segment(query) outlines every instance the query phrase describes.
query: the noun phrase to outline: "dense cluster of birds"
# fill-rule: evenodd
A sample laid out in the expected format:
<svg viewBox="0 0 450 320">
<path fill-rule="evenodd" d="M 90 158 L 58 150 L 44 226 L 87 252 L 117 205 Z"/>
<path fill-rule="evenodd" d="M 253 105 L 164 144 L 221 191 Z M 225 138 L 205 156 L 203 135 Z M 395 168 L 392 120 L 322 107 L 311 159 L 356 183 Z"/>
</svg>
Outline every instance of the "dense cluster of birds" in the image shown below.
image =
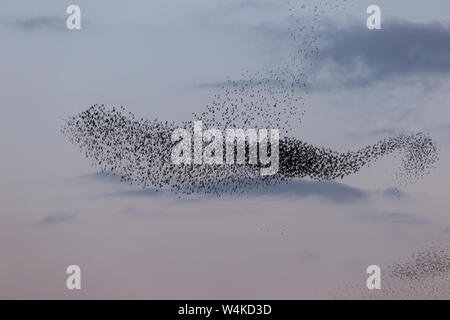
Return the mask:
<svg viewBox="0 0 450 320">
<path fill-rule="evenodd" d="M 426 249 L 413 254 L 409 261 L 393 264 L 390 268 L 392 276 L 395 278 L 403 280 L 422 280 L 430 278 L 444 278 L 450 276 L 450 252 L 449 247 L 442 247 L 434 245 Z"/>
<path fill-rule="evenodd" d="M 169 189 L 177 193 L 190 193 L 202 192 L 220 195 L 224 193 L 241 193 L 246 190 L 305 177 L 320 180 L 336 179 L 354 173 L 382 156 L 396 152 L 402 155 L 401 180 L 416 180 L 426 174 L 433 166 L 437 159 L 437 149 L 431 138 L 422 133 L 385 139 L 375 144 L 353 152 L 340 153 L 314 146 L 289 136 L 293 128 L 301 121 L 309 80 L 308 75 L 319 54 L 319 17 L 330 10 L 338 10 L 347 0 L 314 0 L 289 5 L 290 25 L 289 30 L 294 48 L 277 68 L 263 72 L 244 73 L 241 80 L 229 80 L 202 113 L 193 115 L 193 120 L 180 123 L 156 120 L 137 119 L 122 107 L 109 109 L 102 105 L 94 105 L 87 110 L 68 119 L 61 130 L 71 142 L 79 146 L 88 158 L 104 172 L 119 174 L 124 181 L 138 184 L 145 188 Z M 171 160 L 171 135 L 174 129 L 181 127 L 191 131 L 195 120 L 201 120 L 206 127 L 222 130 L 233 128 L 256 128 L 279 129 L 281 136 L 279 148 L 279 172 L 271 176 L 260 176 L 261 163 L 250 165 L 174 165 Z"/>
<path fill-rule="evenodd" d="M 433 244 L 412 254 L 410 257 L 402 261 L 387 265 L 381 267 L 381 290 L 367 290 L 365 283 L 353 284 L 340 288 L 334 296 L 339 299 L 426 299 L 450 299 L 450 246 Z"/>
<path fill-rule="evenodd" d="M 261 163 L 248 164 L 248 143 L 246 150 L 247 161 L 242 165 L 172 164 L 171 151 L 174 144 L 171 139 L 172 131 L 179 127 L 174 123 L 155 120 L 136 119 L 133 114 L 125 112 L 125 107 L 108 109 L 102 105 L 94 105 L 87 110 L 70 118 L 65 124 L 62 130 L 72 143 L 78 145 L 89 159 L 107 173 L 117 173 L 125 181 L 159 189 L 169 189 L 177 193 L 190 193 L 202 192 L 220 195 L 224 193 L 238 193 L 261 186 L 288 181 L 289 179 L 307 177 L 318 180 L 328 180 L 340 178 L 356 172 L 383 156 L 396 152 L 402 156 L 402 174 L 409 180 L 419 179 L 431 169 L 437 159 L 437 149 L 431 138 L 421 133 L 388 138 L 356 151 L 341 153 L 324 148 L 314 146 L 294 138 L 284 138 L 279 143 L 279 169 L 276 174 L 269 176 L 260 176 Z M 192 131 L 192 122 L 183 122 L 180 126 Z"/>
</svg>

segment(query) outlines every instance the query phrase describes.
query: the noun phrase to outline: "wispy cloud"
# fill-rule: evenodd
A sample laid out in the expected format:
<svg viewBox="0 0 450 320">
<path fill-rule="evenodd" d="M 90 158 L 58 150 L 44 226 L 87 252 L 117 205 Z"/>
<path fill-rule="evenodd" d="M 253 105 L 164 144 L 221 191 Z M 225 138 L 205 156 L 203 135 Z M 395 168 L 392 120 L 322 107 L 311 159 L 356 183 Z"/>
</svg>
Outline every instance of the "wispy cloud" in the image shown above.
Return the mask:
<svg viewBox="0 0 450 320">
<path fill-rule="evenodd" d="M 108 172 L 94 172 L 96 173 L 87 174 L 76 177 L 75 179 L 86 180 L 96 180 L 101 181 L 107 183 L 117 183 L 121 182 L 121 178 L 120 175 Z"/>
<path fill-rule="evenodd" d="M 164 216 L 165 214 L 164 212 L 157 210 L 149 209 L 151 210 L 140 208 L 134 205 L 129 205 L 131 206 L 126 206 L 118 210 L 117 214 L 124 216 L 142 216 L 140 217 L 147 216 Z"/>
<path fill-rule="evenodd" d="M 64 16 L 54 16 L 48 15 L 49 16 L 21 17 L 0 17 L 0 22 L 3 26 L 15 29 L 20 31 L 27 32 L 31 32 L 44 30 L 57 31 L 65 31 L 66 29 Z"/>
<path fill-rule="evenodd" d="M 63 15 L 43 15 L 31 17 L 22 17 L 4 16 L 0 15 L 0 26 L 11 29 L 26 33 L 30 33 L 44 31 L 56 33 L 59 32 L 67 32 L 66 21 L 68 15 L 61 14 Z M 83 17 L 82 24 L 82 30 L 87 28 L 91 31 L 98 26 L 96 23 L 94 25 L 91 21 Z"/>
<path fill-rule="evenodd" d="M 361 189 L 332 181 L 313 181 L 296 179 L 286 183 L 274 185 L 250 191 L 250 194 L 257 195 L 280 196 L 300 199 L 310 197 L 318 197 L 322 199 L 338 203 L 348 203 L 365 200 L 369 198 L 369 192 Z"/>
<path fill-rule="evenodd" d="M 385 190 L 377 191 L 366 190 L 333 181 L 313 181 L 302 179 L 293 179 L 285 183 L 276 184 L 265 187 L 258 186 L 251 190 L 245 190 L 245 197 L 265 196 L 274 197 L 282 197 L 300 199 L 315 197 L 328 201 L 342 204 L 366 201 L 372 197 L 379 196 L 386 198 L 395 199 L 405 198 L 407 195 L 403 192 L 395 188 L 389 188 Z M 104 194 L 100 197 L 153 197 L 170 193 L 166 190 L 162 189 L 158 190 L 153 188 L 139 188 L 131 190 L 123 190 Z M 116 175 L 101 172 L 82 176 L 79 178 L 101 181 L 108 184 L 124 184 L 117 175 Z M 203 198 L 200 194 L 195 198 L 191 196 L 188 200 L 179 194 L 179 201 L 186 201 L 193 202 L 209 196 L 205 194 Z"/>
<path fill-rule="evenodd" d="M 73 221 L 77 218 L 78 214 L 76 213 L 54 213 L 56 214 L 51 214 L 44 217 L 38 221 L 37 225 L 42 226 L 47 226 L 59 224 L 72 222 Z"/>
<path fill-rule="evenodd" d="M 413 214 L 398 212 L 389 212 L 391 213 L 363 214 L 354 217 L 357 220 L 367 222 L 376 223 L 380 223 L 400 225 L 427 225 L 431 223 L 429 219 Z"/>
</svg>

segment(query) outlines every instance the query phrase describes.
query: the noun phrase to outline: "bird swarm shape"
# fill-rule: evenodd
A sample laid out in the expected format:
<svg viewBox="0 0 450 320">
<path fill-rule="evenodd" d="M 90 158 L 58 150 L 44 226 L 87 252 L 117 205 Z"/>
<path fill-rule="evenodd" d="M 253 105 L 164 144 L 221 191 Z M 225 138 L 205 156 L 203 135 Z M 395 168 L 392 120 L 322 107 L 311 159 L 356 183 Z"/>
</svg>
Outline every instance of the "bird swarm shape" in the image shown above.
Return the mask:
<svg viewBox="0 0 450 320">
<path fill-rule="evenodd" d="M 88 158 L 105 172 L 119 174 L 124 181 L 138 184 L 145 188 L 169 189 L 175 192 L 188 194 L 202 192 L 220 195 L 224 193 L 241 193 L 247 190 L 283 182 L 287 182 L 291 179 L 307 177 L 318 180 L 328 180 L 340 178 L 356 172 L 383 156 L 394 153 L 400 153 L 402 160 L 398 180 L 402 182 L 414 182 L 430 172 L 438 158 L 437 146 L 428 135 L 421 133 L 388 138 L 353 152 L 340 153 L 327 149 L 314 146 L 290 136 L 293 127 L 299 124 L 304 113 L 303 108 L 308 91 L 309 74 L 319 54 L 319 17 L 328 11 L 340 9 L 345 0 L 326 1 L 322 0 L 294 6 L 288 1 L 291 25 L 289 32 L 295 48 L 276 69 L 251 74 L 247 70 L 239 81 L 229 80 L 213 98 L 202 113 L 193 115 L 193 120 L 177 124 L 168 121 L 137 119 L 123 108 L 107 108 L 103 105 L 94 105 L 87 110 L 69 118 L 61 129 L 71 142 L 79 146 Z M 171 133 L 177 128 L 192 130 L 195 120 L 203 122 L 207 128 L 227 129 L 232 128 L 279 128 L 281 136 L 279 143 L 279 171 L 270 176 L 260 176 L 261 163 L 242 165 L 187 164 L 175 165 L 171 162 Z M 299 9 L 302 19 L 295 14 Z"/>
</svg>

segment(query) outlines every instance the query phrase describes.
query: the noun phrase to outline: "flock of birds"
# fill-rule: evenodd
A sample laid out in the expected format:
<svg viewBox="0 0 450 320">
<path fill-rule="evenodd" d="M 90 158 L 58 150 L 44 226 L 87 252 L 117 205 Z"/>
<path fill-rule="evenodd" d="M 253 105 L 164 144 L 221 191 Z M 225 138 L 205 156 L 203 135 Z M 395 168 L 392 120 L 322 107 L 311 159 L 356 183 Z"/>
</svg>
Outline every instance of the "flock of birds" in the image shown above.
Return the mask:
<svg viewBox="0 0 450 320">
<path fill-rule="evenodd" d="M 417 252 L 412 255 L 409 261 L 394 264 L 390 266 L 390 270 L 392 277 L 403 280 L 414 280 L 418 281 L 432 277 L 439 278 L 444 278 L 450 276 L 450 247 L 444 247 L 435 245 L 431 245 L 429 248 Z"/>
<path fill-rule="evenodd" d="M 365 287 L 365 283 L 353 284 L 339 288 L 334 295 L 336 299 L 380 299 L 384 300 L 389 299 L 428 299 L 450 299 L 450 246 L 432 244 L 421 250 L 414 253 L 408 258 L 398 262 L 381 267 L 381 290 L 369 290 Z"/>
<path fill-rule="evenodd" d="M 89 159 L 107 173 L 119 174 L 122 180 L 140 185 L 145 188 L 168 189 L 177 193 L 191 194 L 199 192 L 220 195 L 226 193 L 239 194 L 247 190 L 304 177 L 320 180 L 337 179 L 356 172 L 383 156 L 396 152 L 402 155 L 401 179 L 411 181 L 419 179 L 430 171 L 437 159 L 437 149 L 431 137 L 421 133 L 388 138 L 354 152 L 341 153 L 315 146 L 289 136 L 292 130 L 301 120 L 306 97 L 309 71 L 319 54 L 319 17 L 327 11 L 339 9 L 344 0 L 322 0 L 310 2 L 310 6 L 302 5 L 289 9 L 292 24 L 289 29 L 295 49 L 287 55 L 286 61 L 273 70 L 251 74 L 247 71 L 239 81 L 229 80 L 220 93 L 216 94 L 204 112 L 193 115 L 193 120 L 180 123 L 156 120 L 137 119 L 123 108 L 107 108 L 103 105 L 94 105 L 87 110 L 70 118 L 64 125 L 62 131 L 72 143 L 78 145 Z M 272 176 L 260 176 L 261 163 L 254 165 L 174 165 L 171 161 L 171 133 L 177 128 L 181 127 L 191 131 L 195 120 L 201 120 L 206 128 L 226 129 L 231 128 L 275 128 L 280 130 L 281 139 L 279 147 L 279 172 Z M 301 10 L 302 19 L 296 17 L 295 10 Z"/>
<path fill-rule="evenodd" d="M 401 169 L 403 179 L 412 182 L 421 178 L 430 171 L 437 159 L 437 149 L 431 138 L 422 133 L 407 135 L 384 139 L 374 144 L 352 152 L 340 153 L 324 148 L 314 146 L 295 138 L 285 137 L 279 143 L 279 172 L 271 176 L 260 176 L 261 163 L 248 165 L 248 143 L 246 152 L 247 162 L 241 165 L 173 164 L 171 160 L 171 151 L 173 146 L 171 135 L 177 126 L 174 122 L 140 119 L 136 119 L 133 114 L 125 112 L 124 107 L 109 109 L 102 105 L 95 105 L 87 110 L 69 119 L 63 128 L 63 132 L 71 142 L 79 146 L 88 158 L 92 160 L 94 165 L 100 166 L 103 172 L 119 174 L 124 181 L 158 189 L 169 189 L 177 193 L 191 194 L 201 192 L 215 194 L 219 196 L 225 193 L 240 193 L 254 188 L 282 182 L 287 182 L 291 179 L 307 177 L 318 180 L 329 180 L 341 178 L 356 172 L 383 156 L 396 152 L 402 156 Z M 192 127 L 192 123 L 185 122 L 184 128 Z"/>
</svg>

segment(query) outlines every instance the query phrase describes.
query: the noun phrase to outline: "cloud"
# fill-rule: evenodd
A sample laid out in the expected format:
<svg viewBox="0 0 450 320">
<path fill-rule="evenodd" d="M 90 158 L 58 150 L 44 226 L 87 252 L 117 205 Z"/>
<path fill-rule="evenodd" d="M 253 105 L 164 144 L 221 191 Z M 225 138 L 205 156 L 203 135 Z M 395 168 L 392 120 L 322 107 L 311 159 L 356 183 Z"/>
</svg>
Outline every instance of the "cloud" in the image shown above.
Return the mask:
<svg viewBox="0 0 450 320">
<path fill-rule="evenodd" d="M 65 223 L 71 222 L 75 220 L 78 215 L 77 213 L 56 213 L 44 217 L 36 223 L 40 226 L 46 226 Z"/>
<path fill-rule="evenodd" d="M 323 42 L 318 63 L 322 73 L 325 69 L 328 74 L 338 75 L 332 78 L 333 82 L 352 87 L 368 86 L 382 81 L 394 79 L 402 80 L 416 76 L 420 77 L 446 75 L 450 72 L 450 26 L 435 22 L 421 23 L 394 20 L 385 22 L 381 30 L 369 30 L 360 23 L 355 23 L 345 26 L 340 26 L 331 22 L 326 23 L 322 36 Z"/>
<path fill-rule="evenodd" d="M 0 25 L 12 29 L 27 33 L 42 31 L 59 32 L 63 32 L 68 31 L 66 24 L 66 20 L 68 16 L 60 15 L 62 16 L 48 15 L 41 15 L 43 16 L 27 17 L 22 17 L 0 16 Z M 92 30 L 99 25 L 93 23 L 89 20 L 83 17 L 82 24 L 82 29 L 88 28 Z"/>
<path fill-rule="evenodd" d="M 134 205 L 130 205 L 122 208 L 116 212 L 120 215 L 127 216 L 164 216 L 165 214 L 164 212 L 156 210 L 141 209 Z"/>
<path fill-rule="evenodd" d="M 157 196 L 164 193 L 164 190 L 159 190 L 152 188 L 148 188 L 142 189 L 136 190 L 122 191 L 110 193 L 103 196 L 113 197 L 118 196 L 124 196 L 143 197 Z"/>
<path fill-rule="evenodd" d="M 338 203 L 346 203 L 365 200 L 369 198 L 370 193 L 364 190 L 332 181 L 313 181 L 298 179 L 294 179 L 287 183 L 268 186 L 267 188 L 260 188 L 250 191 L 249 194 L 257 195 L 280 196 L 300 199 L 310 197 L 318 197 L 330 201 Z"/>
<path fill-rule="evenodd" d="M 279 196 L 300 198 L 304 198 L 314 196 L 322 198 L 331 201 L 341 203 L 359 201 L 369 198 L 369 192 L 343 184 L 332 181 L 313 181 L 298 179 L 293 179 L 287 183 L 277 184 L 264 187 L 256 186 L 254 190 L 245 191 L 245 196 Z M 165 192 L 165 190 L 158 191 L 152 188 L 122 191 L 107 194 L 107 196 L 142 196 L 146 197 L 159 195 Z M 119 183 L 121 179 L 116 176 L 105 173 L 96 173 L 91 175 L 83 176 L 91 179 L 100 180 L 109 183 Z"/>
<path fill-rule="evenodd" d="M 412 225 L 427 225 L 431 223 L 431 221 L 425 218 L 412 214 L 397 212 L 390 212 L 392 213 L 368 214 L 362 215 L 358 215 L 355 219 L 362 221 L 379 223 L 394 224 L 405 225 L 403 224 Z"/>
<path fill-rule="evenodd" d="M 17 17 L 14 18 L 10 17 L 0 17 L 1 24 L 7 27 L 13 28 L 20 31 L 27 32 L 31 32 L 45 30 L 58 31 L 62 31 L 66 30 L 65 21 L 65 17 L 49 16 L 38 16 L 34 17 L 27 17 L 29 18 Z"/>
<path fill-rule="evenodd" d="M 362 88 L 387 82 L 391 85 L 393 81 L 398 84 L 421 83 L 425 89 L 433 87 L 440 81 L 442 76 L 447 76 L 450 72 L 450 25 L 436 22 L 420 23 L 397 20 L 384 21 L 382 30 L 368 30 L 363 21 L 356 21 L 343 25 L 331 20 L 323 22 L 320 29 L 319 55 L 318 59 L 313 61 L 313 66 L 310 70 L 310 81 L 309 85 L 312 90 L 326 91 L 335 88 Z M 275 63 L 280 50 L 286 47 L 286 42 L 290 42 L 291 50 L 295 50 L 296 44 L 289 35 L 289 25 L 285 23 L 273 24 L 269 25 L 271 31 L 267 34 L 268 27 L 264 24 L 257 26 L 247 26 L 254 42 L 264 43 L 264 54 L 271 54 Z M 212 81 L 203 83 L 199 87 L 226 87 L 232 84 L 226 81 Z M 244 85 L 246 80 L 237 80 L 233 84 L 239 84 Z M 253 81 L 271 81 L 262 77 Z M 273 86 L 280 85 L 274 81 Z"/>
<path fill-rule="evenodd" d="M 379 191 L 372 191 L 366 190 L 333 181 L 313 181 L 302 179 L 293 179 L 285 183 L 275 184 L 264 187 L 257 185 L 253 190 L 245 190 L 242 195 L 246 197 L 262 196 L 283 197 L 301 199 L 312 197 L 316 197 L 331 202 L 343 204 L 369 200 L 373 196 L 379 196 L 390 199 L 401 199 L 407 197 L 407 194 L 396 188 L 390 188 Z M 140 188 L 133 190 L 123 190 L 104 194 L 100 197 L 153 197 L 168 194 L 169 190 L 159 189 L 159 190 L 149 187 L 144 189 Z M 119 176 L 108 173 L 97 172 L 92 174 L 84 175 L 78 178 L 84 179 L 95 180 L 110 184 L 125 184 L 121 181 Z M 181 195 L 177 195 L 178 201 L 196 202 L 207 197 L 216 198 L 212 195 L 203 195 L 198 194 L 195 198 L 192 194 L 188 199 Z"/>
<path fill-rule="evenodd" d="M 117 183 L 121 182 L 121 178 L 120 175 L 108 172 L 97 172 L 89 174 L 83 175 L 76 177 L 76 179 L 85 180 L 96 180 L 108 183 Z"/>
<path fill-rule="evenodd" d="M 381 194 L 382 195 L 387 198 L 394 199 L 398 199 L 402 198 L 402 199 L 407 197 L 407 194 L 399 189 L 397 188 L 392 187 L 382 191 Z"/>
</svg>

